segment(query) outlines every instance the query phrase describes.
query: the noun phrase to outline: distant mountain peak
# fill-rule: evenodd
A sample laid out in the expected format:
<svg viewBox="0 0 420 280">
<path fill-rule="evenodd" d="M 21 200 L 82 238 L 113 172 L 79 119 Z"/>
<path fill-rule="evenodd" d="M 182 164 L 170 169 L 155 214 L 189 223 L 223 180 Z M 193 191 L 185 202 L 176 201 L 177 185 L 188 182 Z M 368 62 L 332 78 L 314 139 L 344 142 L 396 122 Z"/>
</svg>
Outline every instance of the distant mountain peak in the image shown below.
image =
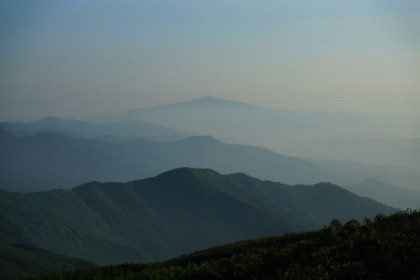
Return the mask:
<svg viewBox="0 0 420 280">
<path fill-rule="evenodd" d="M 208 105 L 225 106 L 240 107 L 254 109 L 261 109 L 261 108 L 255 105 L 250 104 L 238 101 L 216 97 L 208 95 L 204 95 L 204 96 L 188 101 L 179 104 L 183 104 L 200 105 Z"/>
<path fill-rule="evenodd" d="M 59 118 L 54 116 L 46 116 L 34 122 L 47 122 L 59 121 L 63 120 Z"/>
<path fill-rule="evenodd" d="M 229 99 L 221 98 L 209 95 L 205 95 L 198 98 L 190 100 L 185 102 L 192 102 L 196 101 L 205 102 L 225 102 L 240 103 L 245 104 L 247 103 L 242 103 L 242 102 Z M 246 104 L 249 105 L 253 106 L 250 104 Z"/>
<path fill-rule="evenodd" d="M 212 176 L 216 175 L 218 176 L 222 176 L 221 174 L 211 169 L 200 168 L 184 167 L 179 167 L 181 168 L 176 168 L 162 173 L 156 176 L 156 178 L 173 177 L 179 178 L 184 177 L 196 177 L 197 174 L 207 175 Z"/>
<path fill-rule="evenodd" d="M 370 178 L 366 178 L 368 179 L 364 179 L 361 183 L 361 184 L 366 183 L 371 183 L 384 184 L 388 184 L 384 182 L 382 182 L 382 181 Z"/>
<path fill-rule="evenodd" d="M 127 111 L 127 114 L 134 114 L 145 111 L 156 110 L 164 110 L 169 108 L 172 109 L 179 109 L 192 108 L 196 107 L 200 109 L 205 108 L 210 108 L 217 107 L 219 110 L 220 108 L 227 109 L 236 109 L 261 110 L 262 108 L 255 105 L 250 104 L 238 101 L 216 97 L 208 95 L 203 96 L 198 98 L 177 103 L 165 104 L 155 106 L 147 108 L 133 109 Z"/>
<path fill-rule="evenodd" d="M 66 119 L 60 118 L 53 116 L 47 116 L 45 117 L 40 119 L 29 124 L 36 125 L 61 125 L 65 123 L 81 123 L 81 121 L 74 119 Z"/>
<path fill-rule="evenodd" d="M 330 186 L 336 187 L 336 185 L 330 182 L 318 182 L 320 183 L 316 183 L 315 186 L 320 187 L 332 187 Z"/>
<path fill-rule="evenodd" d="M 209 95 L 205 95 L 197 99 L 200 100 L 211 100 L 209 101 L 214 100 L 226 100 L 221 98 L 220 98 Z"/>
<path fill-rule="evenodd" d="M 204 144 L 202 143 L 209 144 L 214 144 L 221 143 L 219 140 L 211 136 L 207 135 L 203 135 L 199 136 L 194 136 L 188 137 L 178 141 L 190 143 L 195 143 Z"/>
</svg>

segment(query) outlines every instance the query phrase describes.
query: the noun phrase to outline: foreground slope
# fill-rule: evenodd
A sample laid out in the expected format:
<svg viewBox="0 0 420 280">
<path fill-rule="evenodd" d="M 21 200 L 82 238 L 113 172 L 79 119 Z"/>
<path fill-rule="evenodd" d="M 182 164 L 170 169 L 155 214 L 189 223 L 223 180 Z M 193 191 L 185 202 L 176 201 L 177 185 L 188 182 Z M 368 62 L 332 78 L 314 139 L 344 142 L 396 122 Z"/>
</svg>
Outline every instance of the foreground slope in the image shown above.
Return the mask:
<svg viewBox="0 0 420 280">
<path fill-rule="evenodd" d="M 223 175 L 211 170 L 183 168 L 169 171 L 153 178 L 125 183 L 105 183 L 91 182 L 70 190 L 53 190 L 48 192 L 20 193 L 0 192 L 0 236 L 4 236 L 15 242 L 30 244 L 62 254 L 85 259 L 101 264 L 168 259 L 180 254 L 211 246 L 241 239 L 314 228 L 326 224 L 333 218 L 344 220 L 392 212 L 396 210 L 366 198 L 359 197 L 337 186 L 327 183 L 323 183 L 313 186 L 292 186 L 255 179 L 244 174 Z"/>
<path fill-rule="evenodd" d="M 146 264 L 130 264 L 77 271 L 60 274 L 49 275 L 37 279 L 95 279 L 99 276 L 103 279 L 159 279 L 163 280 L 176 279 L 180 280 L 189 279 L 345 279 L 420 279 L 420 273 L 417 262 L 420 258 L 420 211 L 400 212 L 387 217 L 380 215 L 376 216 L 374 220 L 364 220 L 363 224 L 354 219 L 343 224 L 334 219 L 329 226 L 316 231 L 296 233 L 248 240 L 216 247 L 186 255 L 162 263 Z"/>
<path fill-rule="evenodd" d="M 18 279 L 18 276 L 38 275 L 56 270 L 60 271 L 63 269 L 72 269 L 93 267 L 95 265 L 89 262 L 60 255 L 32 246 L 23 244 L 11 244 L 0 242 L 0 279 L 5 280 Z"/>
</svg>

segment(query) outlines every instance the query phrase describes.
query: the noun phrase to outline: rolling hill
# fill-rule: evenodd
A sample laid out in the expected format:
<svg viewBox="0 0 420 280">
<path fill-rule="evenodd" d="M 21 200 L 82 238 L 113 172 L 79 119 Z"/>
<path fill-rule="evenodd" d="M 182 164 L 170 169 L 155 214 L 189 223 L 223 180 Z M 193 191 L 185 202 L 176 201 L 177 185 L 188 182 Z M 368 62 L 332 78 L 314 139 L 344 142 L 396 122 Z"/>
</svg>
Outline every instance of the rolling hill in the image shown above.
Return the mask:
<svg viewBox="0 0 420 280">
<path fill-rule="evenodd" d="M 101 264 L 162 260 L 196 250 L 241 239 L 316 228 L 329 223 L 334 217 L 344 221 L 354 218 L 361 219 L 367 216 L 372 217 L 379 213 L 390 213 L 396 210 L 366 198 L 362 198 L 330 183 L 322 183 L 311 186 L 298 185 L 292 186 L 256 179 L 244 174 L 221 175 L 213 170 L 182 168 L 169 171 L 155 177 L 126 183 L 105 183 L 91 182 L 69 190 L 58 189 L 46 192 L 22 193 L 0 191 L 0 236 L 12 243 L 30 244 L 60 254 L 84 259 Z"/>
<path fill-rule="evenodd" d="M 23 276 L 31 276 L 49 273 L 56 271 L 70 270 L 93 267 L 96 266 L 90 262 L 64 256 L 46 251 L 37 247 L 26 244 L 11 244 L 0 242 L 0 272 L 1 274 L 0 279 L 5 280 L 15 280 Z"/>
<path fill-rule="evenodd" d="M 356 220 L 352 220 L 342 224 L 334 219 L 329 225 L 318 230 L 245 240 L 238 242 L 215 247 L 185 255 L 163 262 L 147 264 L 128 264 L 46 275 L 38 280 L 59 279 L 110 279 L 131 279 L 144 280 L 155 279 L 168 280 L 177 279 L 181 280 L 200 279 L 216 280 L 245 279 L 385 279 L 418 279 L 420 275 L 418 267 L 418 261 L 420 257 L 420 245 L 418 235 L 420 228 L 420 212 L 416 211 L 396 213 L 387 217 L 383 215 L 377 215 L 374 220 L 365 219 L 362 223 Z"/>
</svg>

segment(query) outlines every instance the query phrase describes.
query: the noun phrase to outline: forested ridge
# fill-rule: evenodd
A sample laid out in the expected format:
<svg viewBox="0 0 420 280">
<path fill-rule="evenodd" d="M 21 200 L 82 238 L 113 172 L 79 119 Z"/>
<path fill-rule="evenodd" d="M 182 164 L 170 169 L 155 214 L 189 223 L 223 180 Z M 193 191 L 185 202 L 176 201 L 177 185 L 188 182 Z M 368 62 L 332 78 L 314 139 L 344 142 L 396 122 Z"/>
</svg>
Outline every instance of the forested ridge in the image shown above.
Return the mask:
<svg viewBox="0 0 420 280">
<path fill-rule="evenodd" d="M 128 264 L 62 272 L 58 272 L 30 279 L 46 280 L 55 279 L 136 279 L 140 280 L 147 279 L 278 279 L 420 279 L 420 210 L 408 210 L 387 216 L 379 214 L 373 220 L 366 218 L 363 222 L 352 220 L 343 224 L 336 220 L 319 230 L 285 234 L 281 236 L 273 236 L 246 240 L 200 251 L 163 262 L 147 264 Z"/>
<path fill-rule="evenodd" d="M 343 222 L 353 219 L 373 218 L 378 213 L 390 214 L 399 210 L 359 196 L 330 183 L 321 183 L 311 186 L 299 185 L 293 186 L 256 179 L 244 174 L 223 175 L 208 169 L 181 168 L 172 170 L 151 178 L 124 183 L 108 183 L 90 182 L 69 190 L 54 190 L 46 192 L 24 193 L 16 193 L 0 191 L 0 223 L 6 226 L 0 227 L 0 237 L 4 236 L 4 242 L 30 244 L 48 251 L 75 258 L 82 259 L 101 265 L 128 263 L 147 263 L 166 260 L 202 249 L 246 239 L 321 228 L 335 218 Z"/>
</svg>

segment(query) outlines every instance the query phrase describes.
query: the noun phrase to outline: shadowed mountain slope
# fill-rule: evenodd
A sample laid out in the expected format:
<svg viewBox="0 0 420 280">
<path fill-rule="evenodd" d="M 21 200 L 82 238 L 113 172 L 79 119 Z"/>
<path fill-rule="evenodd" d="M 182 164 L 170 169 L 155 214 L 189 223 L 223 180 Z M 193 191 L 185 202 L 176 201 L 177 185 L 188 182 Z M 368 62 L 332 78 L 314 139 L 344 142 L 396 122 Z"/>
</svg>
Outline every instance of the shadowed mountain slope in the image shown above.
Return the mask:
<svg viewBox="0 0 420 280">
<path fill-rule="evenodd" d="M 46 251 L 37 247 L 25 244 L 9 244 L 0 242 L 0 278 L 3 280 L 12 280 L 19 279 L 20 276 L 28 276 L 39 275 L 54 271 L 58 271 L 69 270 L 92 267 L 96 265 L 89 262 L 64 256 Z"/>
<path fill-rule="evenodd" d="M 150 279 L 171 280 L 175 279 L 184 280 L 198 279 L 219 280 L 242 279 L 359 279 L 418 279 L 420 275 L 418 264 L 420 257 L 420 244 L 418 236 L 420 229 L 420 212 L 416 211 L 399 212 L 389 216 L 377 215 L 373 221 L 368 219 L 362 223 L 356 220 L 347 221 L 344 225 L 335 220 L 328 226 L 318 230 L 245 240 L 211 248 L 183 256 L 163 262 L 147 264 L 127 264 L 116 266 L 109 266 L 86 270 L 78 270 L 61 274 L 49 275 L 42 279 L 48 280 L 54 277 L 62 279 L 98 279 L 99 275 L 103 279 L 136 279 L 143 280 Z"/>
<path fill-rule="evenodd" d="M 82 185 L 71 190 L 53 190 L 48 192 L 20 193 L 0 192 L 0 236 L 14 242 L 30 244 L 62 254 L 85 259 L 101 264 L 140 261 L 148 261 L 165 259 L 206 247 L 241 239 L 314 228 L 329 222 L 333 218 L 343 219 L 371 217 L 379 213 L 389 213 L 397 210 L 365 198 L 359 197 L 339 187 L 326 183 L 313 186 L 291 186 L 256 179 L 243 174 L 223 175 L 211 170 L 182 168 L 166 172 L 156 177 L 125 183 L 103 183 L 93 182 Z"/>
</svg>

